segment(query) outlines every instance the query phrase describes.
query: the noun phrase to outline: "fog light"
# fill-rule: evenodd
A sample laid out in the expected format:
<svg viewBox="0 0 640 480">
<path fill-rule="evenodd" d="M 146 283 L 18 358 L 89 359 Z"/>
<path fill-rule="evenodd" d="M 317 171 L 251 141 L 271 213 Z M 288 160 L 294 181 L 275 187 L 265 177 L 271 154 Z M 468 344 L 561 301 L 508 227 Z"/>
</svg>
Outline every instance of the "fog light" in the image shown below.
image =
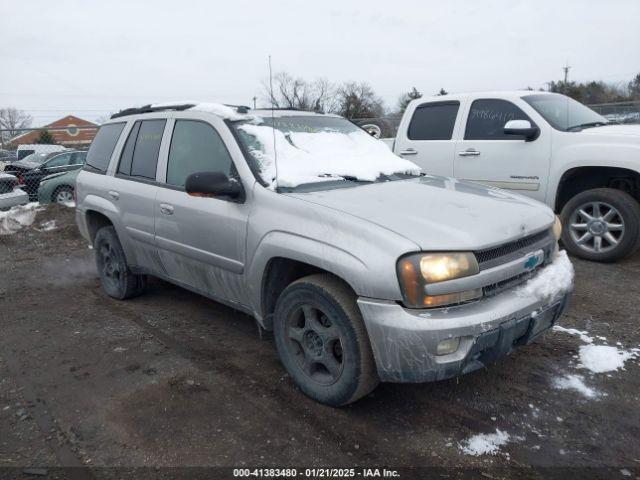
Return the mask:
<svg viewBox="0 0 640 480">
<path fill-rule="evenodd" d="M 452 338 L 440 341 L 437 347 L 437 355 L 445 355 L 453 353 L 458 349 L 460 342 L 460 337 L 455 337 L 457 338 Z"/>
</svg>

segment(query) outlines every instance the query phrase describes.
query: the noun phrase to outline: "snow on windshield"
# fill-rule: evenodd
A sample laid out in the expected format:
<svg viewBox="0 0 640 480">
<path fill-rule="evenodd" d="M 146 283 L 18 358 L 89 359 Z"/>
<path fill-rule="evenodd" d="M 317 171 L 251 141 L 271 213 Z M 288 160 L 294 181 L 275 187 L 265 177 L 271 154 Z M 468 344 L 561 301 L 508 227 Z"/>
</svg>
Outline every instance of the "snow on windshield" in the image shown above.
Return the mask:
<svg viewBox="0 0 640 480">
<path fill-rule="evenodd" d="M 238 130 L 250 136 L 248 143 L 250 152 L 258 162 L 261 176 L 270 188 L 281 187 L 293 187 L 304 184 L 351 177 L 364 181 L 375 181 L 379 176 L 399 173 L 420 174 L 420 168 L 414 163 L 394 155 L 384 143 L 374 139 L 365 132 L 355 128 L 351 131 L 283 131 L 270 126 L 246 123 L 238 126 Z M 277 182 L 276 179 L 276 160 L 277 162 Z"/>
</svg>

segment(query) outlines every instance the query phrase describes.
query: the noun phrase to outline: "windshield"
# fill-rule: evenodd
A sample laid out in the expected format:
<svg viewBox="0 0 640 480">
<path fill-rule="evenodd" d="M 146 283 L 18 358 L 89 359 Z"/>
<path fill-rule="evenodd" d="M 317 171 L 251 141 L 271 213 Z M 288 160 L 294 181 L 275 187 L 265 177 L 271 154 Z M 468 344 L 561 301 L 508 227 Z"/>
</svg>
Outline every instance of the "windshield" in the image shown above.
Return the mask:
<svg viewBox="0 0 640 480">
<path fill-rule="evenodd" d="M 408 175 L 419 175 L 420 167 L 393 154 L 387 146 L 344 118 L 319 115 L 293 115 L 274 117 L 257 117 L 250 121 L 234 123 L 235 128 L 250 154 L 256 162 L 261 178 L 272 188 L 280 187 L 290 189 L 305 185 L 308 191 L 310 184 L 323 188 L 318 185 L 333 182 L 335 187 L 357 185 L 363 183 L 404 178 Z"/>
<path fill-rule="evenodd" d="M 34 153 L 27 156 L 22 159 L 23 161 L 37 163 L 42 164 L 47 158 L 49 154 L 47 153 Z"/>
<path fill-rule="evenodd" d="M 589 108 L 582 104 L 566 96 L 558 94 L 535 94 L 522 97 L 528 103 L 555 128 L 562 131 L 566 131 L 600 125 L 609 123 L 606 119 Z"/>
</svg>

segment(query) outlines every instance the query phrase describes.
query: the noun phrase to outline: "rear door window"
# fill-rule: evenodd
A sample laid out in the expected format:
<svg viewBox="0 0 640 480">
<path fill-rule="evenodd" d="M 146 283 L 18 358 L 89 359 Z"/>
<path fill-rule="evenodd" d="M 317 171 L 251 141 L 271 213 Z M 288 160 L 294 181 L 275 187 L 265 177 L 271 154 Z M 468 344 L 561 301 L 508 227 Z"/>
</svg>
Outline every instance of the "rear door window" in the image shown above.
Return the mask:
<svg viewBox="0 0 640 480">
<path fill-rule="evenodd" d="M 504 134 L 504 127 L 507 122 L 511 120 L 528 120 L 533 124 L 529 117 L 518 107 L 509 101 L 500 99 L 480 99 L 473 102 L 470 109 L 467 121 L 464 140 L 515 140 L 521 138 L 518 136 Z"/>
<path fill-rule="evenodd" d="M 166 122 L 163 118 L 155 120 L 149 120 L 137 121 L 132 129 L 122 154 L 120 164 L 118 170 L 120 174 L 155 180 L 156 176 L 156 170 L 161 142 Z"/>
<path fill-rule="evenodd" d="M 87 154 L 86 165 L 90 166 L 94 170 L 101 172 L 106 172 L 111 156 L 122 131 L 126 123 L 123 122 L 104 125 L 100 127 L 93 141 Z"/>
<path fill-rule="evenodd" d="M 440 102 L 420 105 L 415 111 L 411 120 L 408 130 L 408 138 L 411 140 L 450 140 L 452 137 L 456 119 L 459 108 L 459 102 Z"/>
<path fill-rule="evenodd" d="M 80 165 L 84 163 L 86 158 L 86 152 L 75 152 L 71 154 L 71 159 L 69 163 L 71 165 Z"/>
</svg>

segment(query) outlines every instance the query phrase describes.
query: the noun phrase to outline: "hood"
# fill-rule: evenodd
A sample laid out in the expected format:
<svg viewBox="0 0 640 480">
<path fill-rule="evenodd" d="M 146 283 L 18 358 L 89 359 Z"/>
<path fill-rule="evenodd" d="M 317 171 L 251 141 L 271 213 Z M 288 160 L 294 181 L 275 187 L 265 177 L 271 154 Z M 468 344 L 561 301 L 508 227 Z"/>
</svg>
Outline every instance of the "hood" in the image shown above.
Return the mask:
<svg viewBox="0 0 640 480">
<path fill-rule="evenodd" d="M 581 135 L 597 135 L 620 136 L 627 136 L 638 137 L 640 140 L 640 124 L 621 125 L 613 124 L 611 125 L 607 125 L 596 127 L 587 128 L 579 132 Z"/>
<path fill-rule="evenodd" d="M 552 226 L 554 221 L 554 212 L 543 204 L 528 198 L 491 187 L 444 177 L 426 176 L 414 179 L 377 183 L 350 188 L 344 188 L 306 193 L 291 193 L 286 195 L 345 213 L 376 224 L 394 232 L 414 242 L 423 250 L 477 250 L 497 245 L 526 236 Z"/>
</svg>

